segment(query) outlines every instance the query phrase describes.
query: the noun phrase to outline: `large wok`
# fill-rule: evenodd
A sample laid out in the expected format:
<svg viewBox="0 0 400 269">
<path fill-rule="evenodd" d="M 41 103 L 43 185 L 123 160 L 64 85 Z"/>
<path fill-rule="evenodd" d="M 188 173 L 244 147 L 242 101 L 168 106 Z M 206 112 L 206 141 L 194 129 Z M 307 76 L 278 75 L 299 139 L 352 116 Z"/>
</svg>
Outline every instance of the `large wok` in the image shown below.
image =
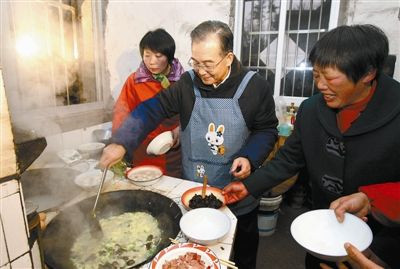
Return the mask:
<svg viewBox="0 0 400 269">
<path fill-rule="evenodd" d="M 101 194 L 97 208 L 97 219 L 106 218 L 119 215 L 126 212 L 145 212 L 149 213 L 158 220 L 159 226 L 162 232 L 162 239 L 157 248 L 157 252 L 170 244 L 169 238 L 175 238 L 180 230 L 179 225 L 179 221 L 182 215 L 181 210 L 174 201 L 160 194 L 148 191 L 140 190 L 124 190 Z M 81 232 L 88 227 L 88 219 L 96 197 L 91 197 L 63 210 L 49 223 L 42 236 L 42 244 L 44 251 L 45 262 L 48 267 L 57 269 L 70 268 L 74 268 L 70 258 L 70 251 L 73 245 L 74 241 Z M 149 261 L 154 257 L 149 257 L 145 262 L 135 265 L 135 268 Z"/>
</svg>

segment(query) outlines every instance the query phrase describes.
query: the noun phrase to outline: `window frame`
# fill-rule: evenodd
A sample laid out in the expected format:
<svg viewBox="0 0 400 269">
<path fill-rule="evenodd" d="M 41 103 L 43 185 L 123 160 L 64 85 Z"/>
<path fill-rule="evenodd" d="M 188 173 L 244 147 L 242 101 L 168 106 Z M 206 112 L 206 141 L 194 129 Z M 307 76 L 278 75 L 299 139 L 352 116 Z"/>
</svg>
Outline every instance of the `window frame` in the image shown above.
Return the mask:
<svg viewBox="0 0 400 269">
<path fill-rule="evenodd" d="M 286 16 L 290 0 L 281 0 L 279 19 L 278 39 L 277 50 L 277 56 L 275 68 L 275 74 L 274 95 L 273 93 L 274 98 L 278 97 L 282 97 L 287 105 L 294 103 L 296 107 L 302 104 L 300 103 L 309 97 L 297 97 L 280 95 L 281 85 L 281 77 L 283 70 L 283 62 L 284 58 L 283 51 L 285 39 L 286 21 Z M 243 22 L 244 14 L 244 0 L 235 0 L 235 9 L 234 32 L 234 47 L 233 51 L 238 59 L 241 59 L 242 39 L 242 30 L 244 26 Z M 340 5 L 340 0 L 332 0 L 329 22 L 328 30 L 335 28 L 338 24 Z"/>
<path fill-rule="evenodd" d="M 46 107 L 35 109 L 27 109 L 14 103 L 14 107 L 10 107 L 12 122 L 17 126 L 26 121 L 28 116 L 30 118 L 33 126 L 41 127 L 46 126 L 46 122 L 51 121 L 59 125 L 59 130 L 34 130 L 39 134 L 45 136 L 73 130 L 91 126 L 106 122 L 111 120 L 111 115 L 110 110 L 107 106 L 111 96 L 105 64 L 104 43 L 104 31 L 105 27 L 104 23 L 105 8 L 106 4 L 102 1 L 91 1 L 92 8 L 93 40 L 95 66 L 96 102 L 50 107 Z M 3 70 L 3 75 L 7 98 L 14 100 L 19 98 L 23 98 L 23 92 L 20 90 L 18 70 L 16 62 L 17 53 L 14 46 L 6 47 L 6 44 L 11 44 L 15 43 L 15 29 L 12 27 L 13 23 L 10 13 L 12 9 L 11 2 L 7 1 L 1 3 L 2 15 L 6 15 L 2 20 L 2 33 L 9 36 L 6 41 L 2 41 L 0 57 L 0 66 Z M 9 106 L 13 106 L 8 100 Z M 11 95 L 16 95 L 13 99 Z"/>
</svg>

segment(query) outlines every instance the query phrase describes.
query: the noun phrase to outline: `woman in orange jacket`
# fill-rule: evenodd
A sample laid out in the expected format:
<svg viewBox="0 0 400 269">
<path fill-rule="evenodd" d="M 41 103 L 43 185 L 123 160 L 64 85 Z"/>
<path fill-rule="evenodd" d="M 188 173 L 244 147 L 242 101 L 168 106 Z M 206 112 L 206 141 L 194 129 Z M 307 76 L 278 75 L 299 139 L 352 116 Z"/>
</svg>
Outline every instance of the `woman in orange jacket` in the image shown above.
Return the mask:
<svg viewBox="0 0 400 269">
<path fill-rule="evenodd" d="M 163 29 L 158 29 L 148 32 L 144 35 L 139 44 L 142 61 L 137 70 L 128 77 L 115 104 L 113 114 L 112 129 L 113 133 L 117 130 L 128 115 L 141 103 L 153 97 L 179 79 L 184 70 L 178 59 L 174 58 L 175 48 L 175 43 L 170 34 Z M 146 151 L 147 147 L 151 140 L 161 133 L 167 131 L 173 131 L 176 135 L 179 124 L 178 118 L 172 118 L 164 121 L 153 131 L 147 136 L 143 142 L 134 152 L 128 153 L 129 157 L 132 161 L 133 166 L 146 165 L 154 165 L 160 167 L 164 173 L 170 176 L 180 177 L 180 170 L 181 162 L 180 149 L 175 147 L 165 154 L 158 156 L 147 155 Z"/>
</svg>

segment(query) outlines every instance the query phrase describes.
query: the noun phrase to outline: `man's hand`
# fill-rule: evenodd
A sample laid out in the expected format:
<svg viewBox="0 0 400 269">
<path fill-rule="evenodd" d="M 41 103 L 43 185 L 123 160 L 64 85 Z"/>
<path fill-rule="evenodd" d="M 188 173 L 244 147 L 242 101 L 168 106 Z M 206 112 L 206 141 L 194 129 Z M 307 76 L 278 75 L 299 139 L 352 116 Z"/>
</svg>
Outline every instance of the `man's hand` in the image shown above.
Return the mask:
<svg viewBox="0 0 400 269">
<path fill-rule="evenodd" d="M 100 167 L 104 168 L 106 167 L 110 167 L 121 160 L 124 156 L 126 152 L 125 148 L 123 146 L 116 144 L 111 144 L 104 148 L 104 149 L 101 157 L 99 163 Z"/>
<path fill-rule="evenodd" d="M 235 178 L 241 179 L 241 180 L 246 178 L 250 175 L 251 171 L 251 165 L 248 159 L 243 157 L 239 157 L 234 160 L 231 167 L 230 172 Z"/>
<path fill-rule="evenodd" d="M 384 268 L 380 266 L 369 259 L 361 252 L 355 247 L 349 243 L 345 243 L 344 247 L 345 247 L 349 260 L 347 261 L 351 264 L 352 268 L 371 269 L 382 269 Z M 342 263 L 337 264 L 337 265 L 339 269 L 348 269 L 348 267 Z M 333 269 L 325 264 L 320 264 L 321 269 Z"/>
<path fill-rule="evenodd" d="M 172 130 L 173 144 L 172 148 L 177 148 L 180 144 L 180 126 L 176 127 L 176 128 Z"/>
<path fill-rule="evenodd" d="M 243 199 L 247 196 L 249 195 L 249 193 L 246 188 L 242 182 L 236 181 L 237 182 L 233 182 L 228 185 L 223 189 L 222 194 L 224 195 L 226 202 L 226 204 L 231 204 L 239 201 Z"/>
<path fill-rule="evenodd" d="M 339 222 L 343 222 L 344 218 L 344 213 L 346 212 L 354 214 L 363 219 L 366 220 L 365 216 L 369 213 L 371 206 L 367 195 L 361 192 L 360 192 L 345 196 L 344 196 L 334 201 L 330 204 L 330 209 L 334 209 L 335 215 Z"/>
</svg>

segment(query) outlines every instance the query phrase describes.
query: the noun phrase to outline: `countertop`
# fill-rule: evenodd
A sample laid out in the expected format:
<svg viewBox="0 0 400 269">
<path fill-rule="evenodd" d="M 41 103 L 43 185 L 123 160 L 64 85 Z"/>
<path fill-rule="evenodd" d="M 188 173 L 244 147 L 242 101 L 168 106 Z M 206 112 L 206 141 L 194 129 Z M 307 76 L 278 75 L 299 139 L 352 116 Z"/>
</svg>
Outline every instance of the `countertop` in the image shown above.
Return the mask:
<svg viewBox="0 0 400 269">
<path fill-rule="evenodd" d="M 183 193 L 190 188 L 202 185 L 195 182 L 167 176 L 162 176 L 160 180 L 153 185 L 144 187 L 135 185 L 130 181 L 123 178 L 119 178 L 115 176 L 111 181 L 106 181 L 103 188 L 103 192 L 123 190 L 137 190 L 135 189 L 147 190 L 159 193 L 168 197 L 175 201 L 177 205 L 181 208 L 183 214 L 187 212 L 180 200 Z M 214 252 L 217 257 L 225 260 L 229 260 L 231 255 L 236 229 L 237 219 L 227 207 L 219 209 L 228 216 L 231 221 L 231 228 L 228 234 L 222 241 L 217 244 L 206 246 Z M 60 210 L 79 201 L 96 194 L 96 190 L 89 192 L 84 190 L 80 195 L 61 207 Z M 180 242 L 188 242 L 188 239 L 180 232 L 176 238 Z M 57 213 L 55 212 L 47 212 L 47 222 L 51 220 Z M 149 264 L 145 264 L 140 269 L 149 269 Z M 228 268 L 222 265 L 221 264 L 221 269 Z"/>
</svg>

